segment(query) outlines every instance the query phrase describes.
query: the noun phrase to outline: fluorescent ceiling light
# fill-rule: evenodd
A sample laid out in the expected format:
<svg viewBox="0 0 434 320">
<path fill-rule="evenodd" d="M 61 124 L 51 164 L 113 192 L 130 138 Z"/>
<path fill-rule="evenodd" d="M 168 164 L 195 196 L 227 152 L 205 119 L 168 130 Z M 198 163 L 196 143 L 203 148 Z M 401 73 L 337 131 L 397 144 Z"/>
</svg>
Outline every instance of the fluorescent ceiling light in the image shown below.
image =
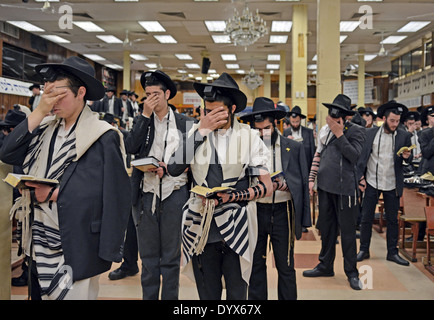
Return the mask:
<svg viewBox="0 0 434 320">
<path fill-rule="evenodd" d="M 236 70 L 236 73 L 239 74 L 245 74 L 245 71 L 243 70 Z"/>
<path fill-rule="evenodd" d="M 432 22 L 428 21 L 411 21 L 397 31 L 398 32 L 416 32 L 423 28 Z"/>
<path fill-rule="evenodd" d="M 147 63 L 144 65 L 150 69 L 157 69 L 157 64 L 155 63 Z"/>
<path fill-rule="evenodd" d="M 196 2 L 216 2 L 220 0 L 218 0 L 193 0 Z"/>
<path fill-rule="evenodd" d="M 317 69 L 317 65 L 315 64 L 311 64 L 307 66 L 307 69 L 310 70 L 316 70 Z"/>
<path fill-rule="evenodd" d="M 270 43 L 286 43 L 288 39 L 288 36 L 286 35 L 271 35 L 270 38 Z"/>
<path fill-rule="evenodd" d="M 345 35 L 341 35 L 340 38 L 340 43 L 341 43 L 349 36 Z"/>
<path fill-rule="evenodd" d="M 364 61 L 370 61 L 377 57 L 377 54 L 368 54 L 364 55 Z"/>
<path fill-rule="evenodd" d="M 28 22 L 24 21 L 6 21 L 6 22 L 19 28 L 25 30 L 29 32 L 44 32 L 45 30 L 34 25 Z"/>
<path fill-rule="evenodd" d="M 88 21 L 73 21 L 73 24 L 88 32 L 104 32 L 105 30 L 99 27 L 99 26 L 92 22 Z"/>
<path fill-rule="evenodd" d="M 226 68 L 229 69 L 238 69 L 240 68 L 238 64 L 226 64 Z"/>
<path fill-rule="evenodd" d="M 280 54 L 268 54 L 267 60 L 270 61 L 280 61 Z"/>
<path fill-rule="evenodd" d="M 70 41 L 56 35 L 42 35 L 40 36 L 50 41 L 58 43 L 70 43 Z"/>
<path fill-rule="evenodd" d="M 105 58 L 99 55 L 95 54 L 84 54 L 82 55 L 89 59 L 95 61 L 99 61 L 106 60 Z"/>
<path fill-rule="evenodd" d="M 190 69 L 199 69 L 201 68 L 198 64 L 194 63 L 186 63 L 185 66 Z"/>
<path fill-rule="evenodd" d="M 182 73 L 183 74 L 187 73 L 187 71 L 183 69 L 178 69 L 178 71 L 177 69 L 178 73 Z"/>
<path fill-rule="evenodd" d="M 407 38 L 407 36 L 389 36 L 380 42 L 380 44 L 395 44 Z"/>
<path fill-rule="evenodd" d="M 228 35 L 212 35 L 212 38 L 215 43 L 231 43 L 230 36 Z"/>
<path fill-rule="evenodd" d="M 317 61 L 317 55 L 315 55 L 312 59 L 312 61 Z"/>
<path fill-rule="evenodd" d="M 221 54 L 221 57 L 223 61 L 236 61 L 237 59 L 236 55 L 234 54 Z"/>
<path fill-rule="evenodd" d="M 225 31 L 226 27 L 226 22 L 224 21 L 205 21 L 206 26 L 210 32 L 221 32 Z"/>
<path fill-rule="evenodd" d="M 384 0 L 356 0 L 359 2 L 381 2 Z"/>
<path fill-rule="evenodd" d="M 340 24 L 340 32 L 352 32 L 360 25 L 361 21 L 341 21 Z"/>
<path fill-rule="evenodd" d="M 106 64 L 105 66 L 109 68 L 116 69 L 123 69 L 123 67 L 119 65 L 115 64 Z"/>
<path fill-rule="evenodd" d="M 164 44 L 171 43 L 177 43 L 177 41 L 170 35 L 154 35 L 154 38 L 159 41 L 159 42 Z"/>
<path fill-rule="evenodd" d="M 123 43 L 123 41 L 112 35 L 97 35 L 96 37 L 103 41 L 107 43 Z"/>
<path fill-rule="evenodd" d="M 46 2 L 44 1 L 53 2 L 58 2 L 61 0 L 35 0 L 35 2 Z"/>
<path fill-rule="evenodd" d="M 290 32 L 292 27 L 292 21 L 274 21 L 272 22 L 271 31 L 274 32 Z"/>
<path fill-rule="evenodd" d="M 151 32 L 164 32 L 166 31 L 162 25 L 157 21 L 138 21 L 138 22 L 146 31 Z"/>
<path fill-rule="evenodd" d="M 149 59 L 145 56 L 141 54 L 130 54 L 130 57 L 135 60 L 138 61 L 144 61 Z"/>
<path fill-rule="evenodd" d="M 266 69 L 278 70 L 280 67 L 280 65 L 278 64 L 267 64 L 266 67 Z"/>
<path fill-rule="evenodd" d="M 216 74 L 217 73 L 215 69 L 209 69 L 208 71 L 208 75 L 209 73 L 212 77 L 212 74 Z"/>
<path fill-rule="evenodd" d="M 193 58 L 188 54 L 175 54 L 176 57 L 180 60 L 193 60 Z"/>
</svg>

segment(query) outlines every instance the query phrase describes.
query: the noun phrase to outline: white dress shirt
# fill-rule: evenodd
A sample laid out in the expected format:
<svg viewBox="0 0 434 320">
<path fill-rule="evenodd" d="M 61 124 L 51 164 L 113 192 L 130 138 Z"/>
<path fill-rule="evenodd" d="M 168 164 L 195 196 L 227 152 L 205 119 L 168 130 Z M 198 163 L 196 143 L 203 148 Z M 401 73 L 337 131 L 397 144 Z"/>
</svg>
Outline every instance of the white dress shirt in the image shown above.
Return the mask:
<svg viewBox="0 0 434 320">
<path fill-rule="evenodd" d="M 367 164 L 366 182 L 378 190 L 387 191 L 392 190 L 396 188 L 396 180 L 394 167 L 395 141 L 396 131 L 392 134 L 384 133 L 384 126 L 381 126 L 376 135 L 372 147 L 372 151 Z"/>
</svg>

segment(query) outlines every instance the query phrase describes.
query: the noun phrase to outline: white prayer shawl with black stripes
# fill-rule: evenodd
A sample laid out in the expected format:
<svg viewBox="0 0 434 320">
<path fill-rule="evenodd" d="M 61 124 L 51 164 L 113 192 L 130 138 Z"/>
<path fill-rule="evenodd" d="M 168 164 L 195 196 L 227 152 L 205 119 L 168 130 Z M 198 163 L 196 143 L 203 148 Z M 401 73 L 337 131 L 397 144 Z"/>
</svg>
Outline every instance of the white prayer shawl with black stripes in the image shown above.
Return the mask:
<svg viewBox="0 0 434 320">
<path fill-rule="evenodd" d="M 29 256 L 31 252 L 38 272 L 38 279 L 41 287 L 43 299 L 67 299 L 70 286 L 66 285 L 69 279 L 63 277 L 72 275 L 64 274 L 68 266 L 65 266 L 58 221 L 57 202 L 36 203 L 34 207 L 34 219 L 31 231 L 29 223 L 29 212 L 30 198 L 28 190 L 24 190 L 21 198 L 17 199 L 11 211 L 11 218 L 13 214 L 22 224 L 22 244 L 24 252 Z M 120 134 L 121 150 L 125 160 L 125 152 L 122 135 L 119 131 L 104 121 L 99 120 L 99 116 L 86 106 L 80 116 L 74 130 L 71 130 L 65 141 L 57 152 L 53 152 L 51 165 L 47 173 L 47 162 L 51 138 L 62 120 L 55 117 L 48 117 L 43 120 L 36 135 L 30 143 L 23 165 L 23 172 L 33 176 L 61 180 L 63 174 L 70 163 L 79 159 L 100 136 L 109 130 L 115 130 Z M 33 249 L 30 253 L 31 238 L 33 242 Z M 74 291 L 79 290 L 78 286 L 74 286 Z"/>
<path fill-rule="evenodd" d="M 247 206 L 241 206 L 236 203 L 230 203 L 214 208 L 214 201 L 207 201 L 204 207 L 201 199 L 192 194 L 183 209 L 182 237 L 183 265 L 183 270 L 194 282 L 191 263 L 191 258 L 194 254 L 198 255 L 202 253 L 206 244 L 211 221 L 213 216 L 218 229 L 225 242 L 239 255 L 242 275 L 247 284 L 250 278 L 254 251 L 257 239 L 257 223 L 256 206 L 254 201 L 250 201 Z M 221 163 L 223 178 L 222 186 L 235 186 L 239 180 L 245 177 L 247 167 L 261 167 L 266 168 L 268 154 L 268 150 L 260 137 L 258 132 L 253 130 L 248 125 L 240 124 L 235 118 L 232 132 L 229 141 L 226 163 Z M 206 178 L 211 159 L 212 147 L 208 138 L 196 151 L 194 159 L 191 165 L 191 171 L 195 182 L 199 185 L 206 186 Z M 198 128 L 196 123 L 188 134 L 192 134 Z"/>
</svg>

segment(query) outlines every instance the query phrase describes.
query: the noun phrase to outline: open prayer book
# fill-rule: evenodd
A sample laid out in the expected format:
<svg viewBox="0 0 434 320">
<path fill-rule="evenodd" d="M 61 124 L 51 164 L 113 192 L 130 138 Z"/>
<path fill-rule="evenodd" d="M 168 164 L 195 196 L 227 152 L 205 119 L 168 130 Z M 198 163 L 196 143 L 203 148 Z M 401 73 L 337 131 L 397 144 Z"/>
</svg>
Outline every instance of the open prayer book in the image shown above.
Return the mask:
<svg viewBox="0 0 434 320">
<path fill-rule="evenodd" d="M 410 145 L 412 146 L 408 147 L 405 146 L 399 149 L 399 152 L 398 150 L 397 154 L 399 157 L 403 152 L 408 151 L 410 151 L 416 148 L 416 145 Z"/>
<path fill-rule="evenodd" d="M 25 185 L 25 182 L 32 182 L 50 185 L 51 186 L 55 186 L 59 184 L 59 181 L 54 179 L 37 178 L 33 176 L 29 175 L 17 174 L 13 173 L 9 173 L 5 179 L 2 180 L 14 188 L 23 189 L 27 188 L 29 187 Z"/>
<path fill-rule="evenodd" d="M 202 186 L 197 185 L 191 189 L 190 192 L 200 195 L 206 198 L 215 198 L 217 197 L 217 193 L 222 192 L 227 192 L 227 193 L 232 191 L 236 189 L 229 187 L 218 187 L 210 188 Z"/>
<path fill-rule="evenodd" d="M 144 172 L 146 172 L 150 169 L 160 168 L 159 161 L 159 160 L 152 156 L 150 156 L 148 157 L 142 158 L 131 161 L 131 165 Z"/>
</svg>

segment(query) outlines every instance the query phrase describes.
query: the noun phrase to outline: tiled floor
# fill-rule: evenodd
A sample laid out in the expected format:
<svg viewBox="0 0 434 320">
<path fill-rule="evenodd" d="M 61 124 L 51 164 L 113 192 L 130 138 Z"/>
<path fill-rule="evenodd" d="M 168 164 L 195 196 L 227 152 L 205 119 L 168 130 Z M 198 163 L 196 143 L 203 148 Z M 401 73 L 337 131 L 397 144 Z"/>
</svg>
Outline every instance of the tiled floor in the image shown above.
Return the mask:
<svg viewBox="0 0 434 320">
<path fill-rule="evenodd" d="M 320 237 L 315 228 L 310 228 L 308 233 L 304 233 L 302 239 L 295 244 L 295 265 L 297 274 L 298 300 L 369 300 L 373 299 L 388 300 L 417 300 L 434 299 L 434 277 L 426 270 L 421 261 L 422 257 L 426 255 L 425 249 L 418 249 L 417 262 L 412 263 L 407 267 L 398 265 L 385 259 L 386 250 L 385 233 L 380 234 L 375 231 L 373 233 L 370 252 L 371 258 L 358 264 L 359 272 L 363 275 L 368 275 L 365 270 L 372 271 L 372 287 L 359 291 L 355 291 L 350 288 L 343 270 L 341 247 L 337 244 L 337 254 L 335 262 L 335 276 L 328 278 L 306 278 L 302 276 L 303 270 L 313 268 L 318 262 L 318 254 L 320 250 Z M 108 272 L 101 275 L 100 280 L 99 300 L 108 300 L 141 299 L 140 274 L 117 281 L 108 280 Z M 198 296 L 194 283 L 181 273 L 180 288 L 180 300 L 197 300 Z M 273 300 L 277 299 L 277 272 L 272 263 L 272 256 L 270 252 L 268 261 L 269 299 Z M 19 300 L 26 299 L 27 289 L 22 287 L 12 287 L 12 299 Z M 20 271 L 15 269 L 12 276 L 18 276 Z M 116 269 L 120 264 L 115 264 L 112 269 Z"/>
</svg>

